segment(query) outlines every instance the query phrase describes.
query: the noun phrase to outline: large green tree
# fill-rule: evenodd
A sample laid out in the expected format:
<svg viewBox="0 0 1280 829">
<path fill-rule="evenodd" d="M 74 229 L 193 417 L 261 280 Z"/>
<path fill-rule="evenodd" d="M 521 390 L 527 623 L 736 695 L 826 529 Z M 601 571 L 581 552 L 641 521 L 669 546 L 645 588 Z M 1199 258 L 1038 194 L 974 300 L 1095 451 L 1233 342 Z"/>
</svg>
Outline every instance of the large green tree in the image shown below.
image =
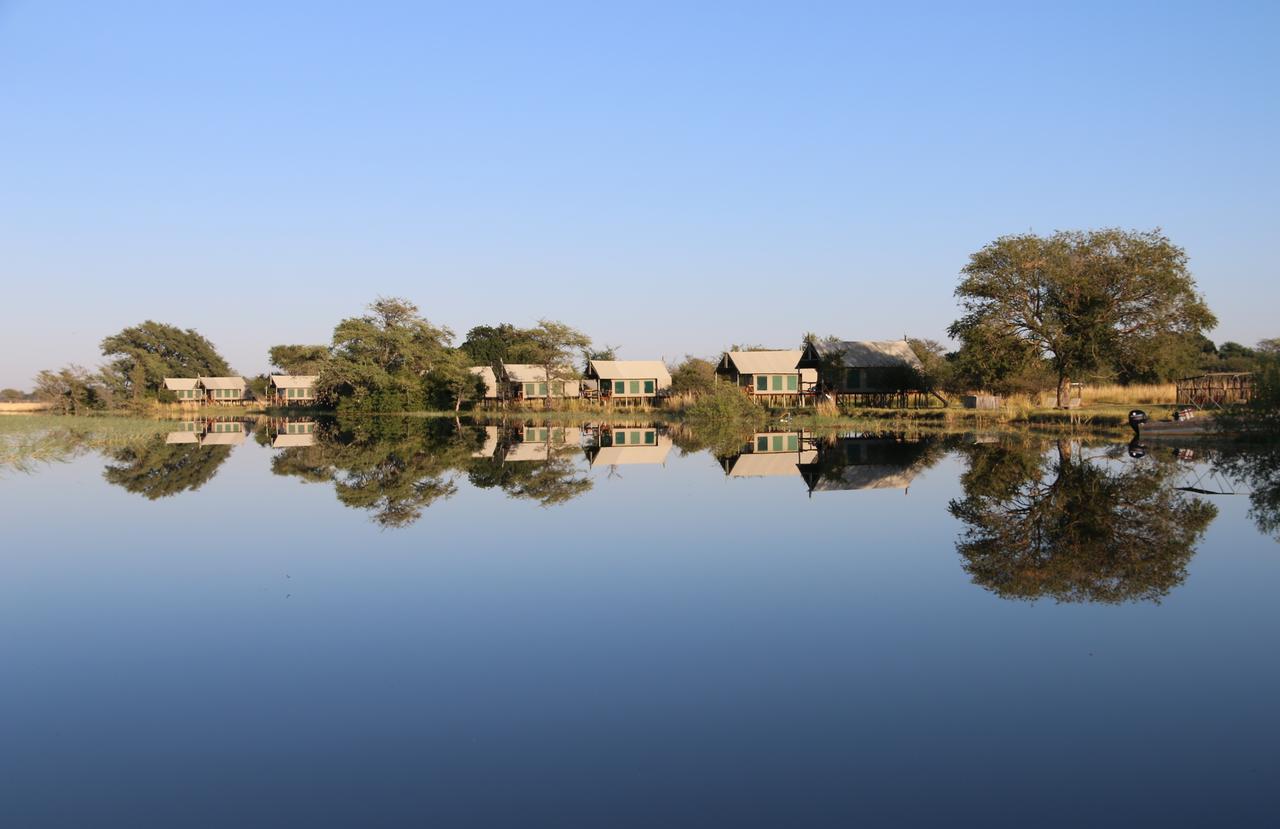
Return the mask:
<svg viewBox="0 0 1280 829">
<path fill-rule="evenodd" d="M 403 411 L 421 409 L 425 402 L 425 382 L 428 373 L 448 357 L 453 334 L 448 328 L 434 325 L 420 315 L 418 307 L 408 300 L 397 298 L 380 298 L 368 306 L 368 314 L 339 321 L 334 331 L 329 360 L 322 368 L 317 385 L 317 395 L 321 402 L 346 408 L 386 411 Z"/>
<path fill-rule="evenodd" d="M 107 383 L 118 396 L 136 399 L 157 394 L 165 377 L 227 376 L 234 374 L 232 369 L 210 341 L 193 329 L 181 329 L 174 326 L 149 320 L 107 337 L 101 343 L 102 354 L 109 360 L 102 372 Z"/>
<path fill-rule="evenodd" d="M 964 341 L 975 335 L 1023 343 L 1050 362 L 1056 378 L 1058 406 L 1066 405 L 1071 379 L 1089 371 L 1137 357 L 1158 346 L 1163 336 L 1200 332 L 1216 325 L 1216 320 L 1198 293 L 1183 251 L 1157 230 L 1143 232 L 1105 229 L 1089 231 L 1061 231 L 1047 237 L 1028 234 L 1001 237 L 971 256 L 956 292 L 964 315 L 949 328 L 950 335 Z"/>
<path fill-rule="evenodd" d="M 286 374 L 295 375 L 317 375 L 329 359 L 329 348 L 323 345 L 293 345 L 283 344 L 272 346 L 269 350 L 269 357 L 271 364 Z"/>
</svg>

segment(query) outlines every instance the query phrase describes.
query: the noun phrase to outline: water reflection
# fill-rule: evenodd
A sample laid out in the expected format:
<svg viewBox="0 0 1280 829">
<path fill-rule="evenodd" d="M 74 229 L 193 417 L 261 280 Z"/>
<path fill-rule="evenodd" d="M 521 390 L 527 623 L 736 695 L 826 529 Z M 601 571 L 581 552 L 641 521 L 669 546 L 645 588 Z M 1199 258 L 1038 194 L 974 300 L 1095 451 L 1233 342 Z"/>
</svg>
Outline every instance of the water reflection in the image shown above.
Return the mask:
<svg viewBox="0 0 1280 829">
<path fill-rule="evenodd" d="M 1262 532 L 1280 538 L 1280 447 L 1154 447 L 1140 454 L 1114 445 L 1086 446 L 1077 441 L 1050 442 L 1027 435 L 992 437 L 857 432 L 824 434 L 802 429 L 776 428 L 728 438 L 717 434 L 715 457 L 727 478 L 793 477 L 803 483 L 807 493 L 910 488 L 915 479 L 949 453 L 957 452 L 967 466 L 960 479 L 962 496 L 949 502 L 948 511 L 964 525 L 955 546 L 974 582 L 1005 598 L 1111 602 L 1160 599 L 1186 578 L 1186 564 L 1217 509 L 1205 498 L 1239 481 L 1250 488 L 1251 517 Z M 274 450 L 270 463 L 273 474 L 331 486 L 340 504 L 364 511 L 382 528 L 404 527 L 419 521 L 429 507 L 456 494 L 461 482 L 546 506 L 564 504 L 592 490 L 591 469 L 606 469 L 611 477 L 630 464 L 666 464 L 675 445 L 685 453 L 700 451 L 707 438 L 685 429 L 644 422 L 565 424 L 530 422 L 477 423 L 419 418 L 319 419 L 212 418 L 182 422 L 159 439 L 110 450 L 104 476 L 109 483 L 152 500 L 200 489 L 246 438 Z"/>
<path fill-rule="evenodd" d="M 968 468 L 961 478 L 963 497 L 950 501 L 949 511 L 965 525 L 956 546 L 973 581 L 1003 598 L 1032 599 L 1048 597 L 1065 602 L 1117 602 L 1160 599 L 1186 579 L 1186 567 L 1208 525 L 1218 513 L 1214 504 L 1178 489 L 1180 468 L 1174 461 L 1123 462 L 1063 439 L 1047 454 L 1038 443 L 1010 440 L 967 447 Z"/>
</svg>

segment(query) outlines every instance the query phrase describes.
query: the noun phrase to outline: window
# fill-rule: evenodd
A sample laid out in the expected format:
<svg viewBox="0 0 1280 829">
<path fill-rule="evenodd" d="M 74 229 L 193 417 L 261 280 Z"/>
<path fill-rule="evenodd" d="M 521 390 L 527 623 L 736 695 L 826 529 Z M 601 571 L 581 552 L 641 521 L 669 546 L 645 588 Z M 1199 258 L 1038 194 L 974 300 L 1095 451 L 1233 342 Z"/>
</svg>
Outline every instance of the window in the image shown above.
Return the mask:
<svg viewBox="0 0 1280 829">
<path fill-rule="evenodd" d="M 653 431 L 646 431 L 644 434 L 644 443 L 647 445 L 656 445 L 656 433 Z"/>
<path fill-rule="evenodd" d="M 641 442 L 641 433 L 637 431 L 633 431 L 630 435 L 630 443 L 633 445 L 639 445 Z"/>
<path fill-rule="evenodd" d="M 846 372 L 846 381 L 845 386 L 849 389 L 854 389 L 861 388 L 860 369 L 848 369 Z"/>
<path fill-rule="evenodd" d="M 548 386 L 547 382 L 539 383 L 538 390 L 539 396 L 547 396 Z"/>
<path fill-rule="evenodd" d="M 621 431 L 615 433 L 614 437 L 614 441 L 615 445 L 626 445 L 626 433 Z"/>
<path fill-rule="evenodd" d="M 536 384 L 532 383 L 524 383 L 524 397 L 531 397 L 535 396 Z"/>
<path fill-rule="evenodd" d="M 614 390 L 615 394 L 625 394 L 625 382 L 620 380 L 614 382 Z"/>
<path fill-rule="evenodd" d="M 772 391 L 783 391 L 783 379 L 782 375 L 772 375 Z"/>
<path fill-rule="evenodd" d="M 556 396 L 563 397 L 565 394 L 565 381 L 553 381 L 550 385 L 552 393 Z"/>
<path fill-rule="evenodd" d="M 796 391 L 798 388 L 798 376 L 793 374 L 786 376 L 786 387 L 788 391 Z"/>
<path fill-rule="evenodd" d="M 756 375 L 756 390 L 763 392 L 768 390 L 768 379 L 767 375 Z"/>
<path fill-rule="evenodd" d="M 630 380 L 630 393 L 637 396 L 640 392 L 640 385 L 639 381 L 635 380 Z"/>
<path fill-rule="evenodd" d="M 768 450 L 768 436 L 758 436 L 756 443 L 756 451 L 763 452 Z"/>
<path fill-rule="evenodd" d="M 651 380 L 645 380 L 644 383 L 644 390 L 646 394 L 651 395 L 655 393 L 655 381 Z"/>
<path fill-rule="evenodd" d="M 787 451 L 798 451 L 798 437 L 795 435 L 789 435 L 787 438 Z"/>
<path fill-rule="evenodd" d="M 782 451 L 784 443 L 784 436 L 776 435 L 772 439 L 772 445 L 773 451 Z"/>
</svg>

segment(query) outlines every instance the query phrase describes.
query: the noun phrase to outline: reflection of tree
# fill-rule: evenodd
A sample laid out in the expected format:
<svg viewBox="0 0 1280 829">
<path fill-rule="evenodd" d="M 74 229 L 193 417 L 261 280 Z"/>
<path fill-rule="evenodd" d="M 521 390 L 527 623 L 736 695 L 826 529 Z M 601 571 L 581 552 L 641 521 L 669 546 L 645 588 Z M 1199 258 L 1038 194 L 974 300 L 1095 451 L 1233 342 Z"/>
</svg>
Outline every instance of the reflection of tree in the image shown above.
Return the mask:
<svg viewBox="0 0 1280 829">
<path fill-rule="evenodd" d="M 533 500 L 544 506 L 552 506 L 567 502 L 590 490 L 593 484 L 567 456 L 555 455 L 545 461 L 507 462 L 497 458 L 475 459 L 468 470 L 469 483 L 478 488 L 499 488 L 510 497 Z"/>
<path fill-rule="evenodd" d="M 315 446 L 286 448 L 273 461 L 273 473 L 297 476 L 309 481 L 332 481 L 339 501 L 350 507 L 371 511 L 374 521 L 384 527 L 402 527 L 416 522 L 428 506 L 455 493 L 455 483 L 447 477 L 475 448 L 474 434 L 456 429 L 452 422 L 416 419 L 368 418 L 329 422 L 317 429 Z"/>
<path fill-rule="evenodd" d="M 1136 600 L 1157 600 L 1186 579 L 1186 567 L 1200 538 L 1218 511 L 1213 505 L 1175 490 L 1170 467 L 1151 464 L 1118 470 L 1074 455 L 1069 444 L 1062 442 L 1055 459 L 1047 460 L 1036 450 L 1005 445 L 972 447 L 969 470 L 961 479 L 965 497 L 950 502 L 950 512 L 966 524 L 956 546 L 975 582 L 1005 598 L 1034 599 L 1049 596 L 1061 601 L 1122 602 Z"/>
<path fill-rule="evenodd" d="M 108 464 L 104 470 L 104 478 L 110 483 L 152 500 L 198 489 L 214 477 L 218 468 L 230 455 L 231 446 L 215 446 L 199 447 L 188 444 L 169 445 L 158 441 L 139 446 L 120 449 L 111 454 L 116 464 Z"/>
<path fill-rule="evenodd" d="M 1227 448 L 1220 452 L 1214 462 L 1216 470 L 1250 487 L 1250 515 L 1261 533 L 1273 536 L 1280 542 L 1280 445 L 1252 445 Z"/>
</svg>

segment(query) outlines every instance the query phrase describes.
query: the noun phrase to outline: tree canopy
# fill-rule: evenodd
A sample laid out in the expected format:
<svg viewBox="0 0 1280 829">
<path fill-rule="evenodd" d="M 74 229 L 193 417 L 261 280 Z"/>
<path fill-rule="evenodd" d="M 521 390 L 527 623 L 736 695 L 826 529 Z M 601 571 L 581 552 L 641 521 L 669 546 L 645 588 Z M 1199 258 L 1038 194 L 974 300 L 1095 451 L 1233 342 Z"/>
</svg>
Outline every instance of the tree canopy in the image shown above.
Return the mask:
<svg viewBox="0 0 1280 829">
<path fill-rule="evenodd" d="M 1000 343 L 1013 352 L 1013 342 L 1048 360 L 1057 378 L 1058 404 L 1065 405 L 1070 379 L 1100 366 L 1124 362 L 1140 365 L 1148 355 L 1157 354 L 1162 337 L 1198 333 L 1216 325 L 1216 320 L 1198 293 L 1187 265 L 1186 253 L 1157 230 L 1143 232 L 1106 229 L 1089 231 L 1061 231 L 1047 237 L 1028 234 L 1001 237 L 971 256 L 956 292 L 964 315 L 949 328 L 950 335 L 964 342 Z"/>
<path fill-rule="evenodd" d="M 101 342 L 101 351 L 109 361 L 103 369 L 104 379 L 117 395 L 136 398 L 157 394 L 165 377 L 230 376 L 234 372 L 211 342 L 193 329 L 181 329 L 174 326 L 149 320 L 107 337 Z"/>
<path fill-rule="evenodd" d="M 297 375 L 317 375 L 327 362 L 329 357 L 329 348 L 323 345 L 289 345 L 284 344 L 272 346 L 269 350 L 269 361 L 284 374 Z"/>
<path fill-rule="evenodd" d="M 320 401 L 332 405 L 340 403 L 351 408 L 385 411 L 407 411 L 423 408 L 426 374 L 446 360 L 453 334 L 448 328 L 434 325 L 420 315 L 418 307 L 408 300 L 397 298 L 380 298 L 368 306 L 368 313 L 340 321 L 334 330 L 329 360 L 322 368 L 317 385 L 317 395 Z"/>
</svg>

